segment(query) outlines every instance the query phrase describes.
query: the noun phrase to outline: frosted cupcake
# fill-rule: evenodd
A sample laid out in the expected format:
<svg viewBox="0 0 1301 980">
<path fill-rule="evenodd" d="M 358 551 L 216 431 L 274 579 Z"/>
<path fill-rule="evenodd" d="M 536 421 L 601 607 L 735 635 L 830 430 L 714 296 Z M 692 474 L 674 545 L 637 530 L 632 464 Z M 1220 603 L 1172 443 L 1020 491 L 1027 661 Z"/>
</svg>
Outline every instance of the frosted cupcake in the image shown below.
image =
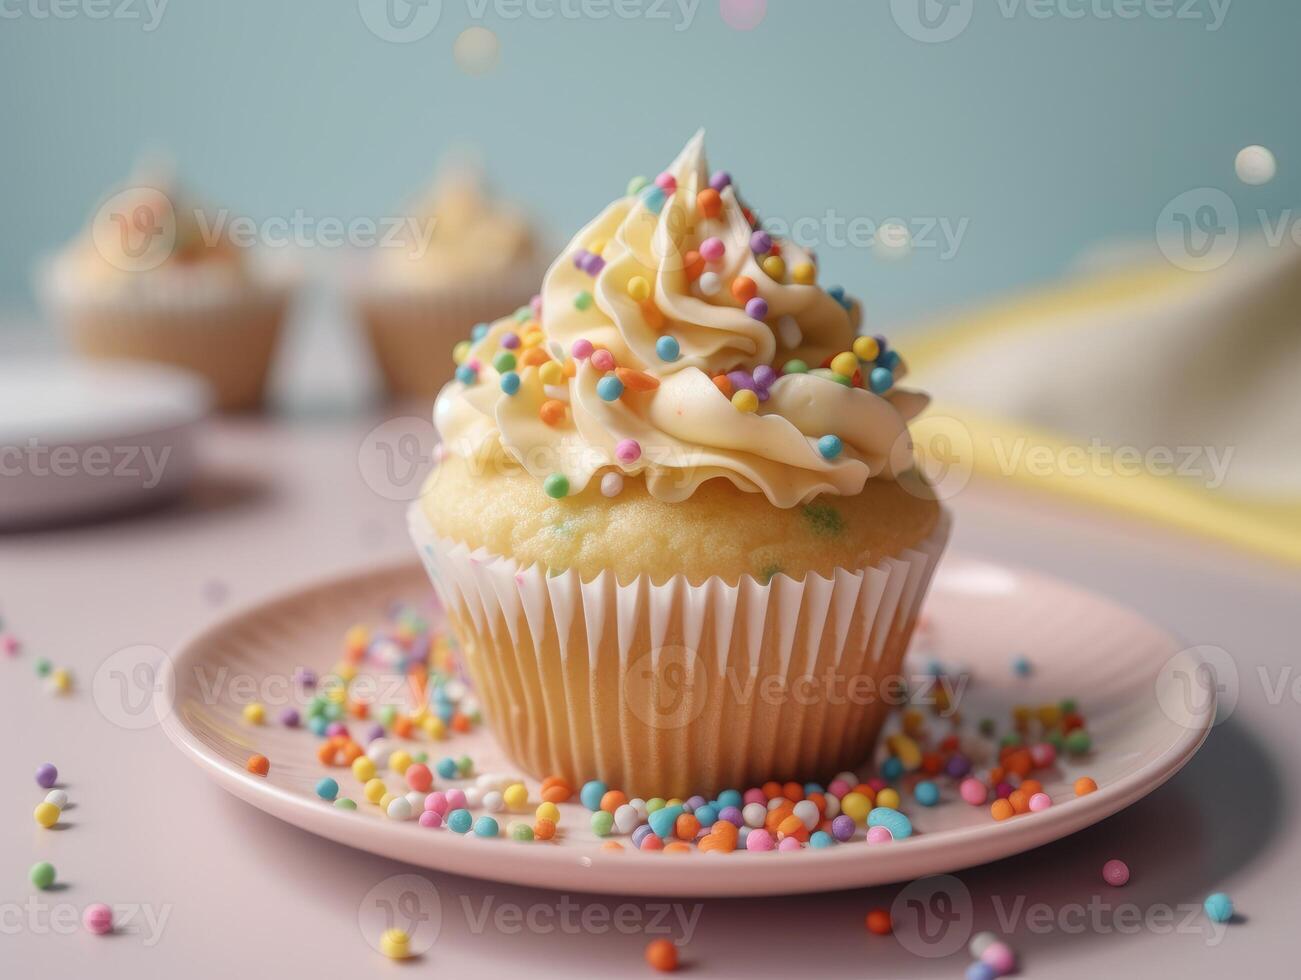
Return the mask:
<svg viewBox="0 0 1301 980">
<path fill-rule="evenodd" d="M 637 796 L 681 796 L 768 779 L 818 780 L 863 761 L 873 747 L 926 588 L 947 536 L 948 518 L 914 471 L 907 422 L 926 405 L 926 396 L 898 387 L 905 363 L 881 338 L 858 336 L 860 308 L 838 290 L 819 287 L 814 256 L 761 230 L 726 173 L 709 174 L 699 135 L 654 183 L 638 181 L 574 238 L 544 279 L 540 316 L 529 309 L 495 322 L 460 350 L 456 379 L 439 394 L 433 415 L 444 442 L 439 462 L 409 515 L 411 532 L 448 613 L 490 725 L 513 758 L 532 774 L 603 780 Z"/>
<path fill-rule="evenodd" d="M 294 281 L 230 239 L 228 222 L 194 202 L 169 177 L 151 176 L 137 180 L 105 201 L 82 234 L 41 268 L 41 291 L 52 316 L 62 323 L 75 350 L 86 357 L 153 361 L 183 367 L 204 377 L 212 384 L 217 406 L 226 411 L 248 410 L 260 406 Z"/>
<path fill-rule="evenodd" d="M 354 301 L 389 392 L 398 397 L 432 397 L 451 377 L 450 348 L 477 323 L 496 318 L 503 311 L 528 304 L 546 264 L 527 218 L 515 207 L 491 197 L 477 169 L 460 165 L 444 172 L 409 216 L 400 234 L 385 235 L 366 266 L 363 278 L 354 286 Z"/>
</svg>

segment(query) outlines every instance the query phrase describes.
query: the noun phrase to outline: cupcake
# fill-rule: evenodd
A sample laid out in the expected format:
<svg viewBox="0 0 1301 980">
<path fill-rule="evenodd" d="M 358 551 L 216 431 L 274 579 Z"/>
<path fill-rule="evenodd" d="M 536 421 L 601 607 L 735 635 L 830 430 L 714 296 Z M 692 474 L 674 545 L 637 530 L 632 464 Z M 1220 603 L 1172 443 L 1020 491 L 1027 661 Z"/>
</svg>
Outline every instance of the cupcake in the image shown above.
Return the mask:
<svg viewBox="0 0 1301 980">
<path fill-rule="evenodd" d="M 75 351 L 89 358 L 154 361 L 185 368 L 206 378 L 213 387 L 216 406 L 225 411 L 253 410 L 262 403 L 266 382 L 292 290 L 291 277 L 270 267 L 230 237 L 230 221 L 192 201 L 169 177 L 143 177 L 109 198 L 97 211 L 85 231 L 41 268 L 40 288 L 51 316 L 62 324 Z"/>
<path fill-rule="evenodd" d="M 397 232 L 383 237 L 366 266 L 362 280 L 354 285 L 353 300 L 391 396 L 432 398 L 452 376 L 451 347 L 475 325 L 530 302 L 546 264 L 527 218 L 513 206 L 491 198 L 478 169 L 463 165 L 445 170 Z"/>
<path fill-rule="evenodd" d="M 899 386 L 905 363 L 882 337 L 859 336 L 860 307 L 839 289 L 820 287 L 813 255 L 764 231 L 726 173 L 709 174 L 699 134 L 653 183 L 641 179 L 576 235 L 546 275 L 539 306 L 496 321 L 459 349 L 456 376 L 438 396 L 433 417 L 443 440 L 437 464 L 409 514 L 410 530 L 456 635 L 464 664 L 502 747 L 528 772 L 580 781 L 595 778 L 643 798 L 707 793 L 764 779 L 823 780 L 868 758 L 890 703 L 897 703 L 902 660 L 932 573 L 947 537 L 948 517 L 915 470 L 907 425 L 928 399 Z"/>
</svg>

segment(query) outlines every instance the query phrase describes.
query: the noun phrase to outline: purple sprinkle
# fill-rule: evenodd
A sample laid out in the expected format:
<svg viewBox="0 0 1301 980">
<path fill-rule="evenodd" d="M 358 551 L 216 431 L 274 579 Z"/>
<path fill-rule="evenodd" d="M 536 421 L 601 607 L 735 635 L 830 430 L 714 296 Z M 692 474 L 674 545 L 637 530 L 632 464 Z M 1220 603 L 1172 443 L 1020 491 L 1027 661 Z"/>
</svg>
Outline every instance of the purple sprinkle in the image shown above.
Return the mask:
<svg viewBox="0 0 1301 980">
<path fill-rule="evenodd" d="M 386 732 L 382 724 L 375 723 L 367 730 L 366 739 L 367 744 L 385 736 Z"/>
<path fill-rule="evenodd" d="M 722 808 L 718 815 L 719 820 L 726 821 L 738 827 L 738 828 L 744 825 L 742 812 L 738 807 L 732 806 Z"/>
<path fill-rule="evenodd" d="M 849 840 L 853 837 L 855 830 L 855 824 L 854 819 L 845 814 L 841 814 L 832 820 L 831 831 L 833 836 L 839 841 L 844 842 Z"/>
<path fill-rule="evenodd" d="M 953 755 L 948 761 L 946 765 L 946 772 L 951 778 L 960 779 L 964 777 L 970 773 L 972 766 L 971 761 L 963 755 L 959 753 Z"/>
<path fill-rule="evenodd" d="M 585 249 L 580 248 L 576 250 L 573 256 L 573 263 L 576 268 L 582 269 L 586 269 L 586 263 L 591 254 Z"/>
<path fill-rule="evenodd" d="M 721 191 L 732 183 L 732 177 L 727 171 L 717 171 L 710 177 L 710 187 L 717 191 Z"/>
<path fill-rule="evenodd" d="M 766 389 L 772 385 L 777 379 L 777 373 L 770 365 L 760 365 L 754 369 L 753 375 L 753 379 L 760 389 Z"/>
<path fill-rule="evenodd" d="M 512 332 L 508 332 L 501 338 L 501 347 L 508 350 L 513 350 L 519 347 L 521 343 L 520 337 L 516 334 Z"/>
<path fill-rule="evenodd" d="M 48 789 L 54 786 L 58 777 L 58 772 L 56 767 L 49 763 L 43 763 L 35 770 L 35 779 L 39 786 Z"/>
<path fill-rule="evenodd" d="M 887 338 L 883 335 L 873 335 L 878 345 L 878 360 L 883 357 L 889 348 L 888 347 Z"/>
<path fill-rule="evenodd" d="M 707 800 L 703 796 L 698 795 L 690 797 L 685 803 L 684 807 L 687 812 L 692 812 L 707 804 Z"/>
<path fill-rule="evenodd" d="M 726 374 L 729 380 L 735 390 L 744 389 L 758 392 L 758 387 L 751 375 L 744 371 L 740 370 L 736 370 Z"/>
<path fill-rule="evenodd" d="M 771 251 L 773 243 L 770 235 L 765 231 L 761 229 L 753 232 L 750 241 L 750 247 L 753 252 L 758 255 L 763 255 Z"/>
<path fill-rule="evenodd" d="M 593 277 L 597 276 L 603 269 L 605 265 L 605 261 L 601 256 L 594 254 L 588 254 L 582 266 L 583 271 Z"/>
<path fill-rule="evenodd" d="M 285 727 L 292 728 L 298 727 L 300 723 L 300 715 L 297 709 L 291 707 L 287 707 L 281 712 L 280 717 L 281 724 Z"/>
<path fill-rule="evenodd" d="M 745 310 L 747 314 L 754 319 L 761 320 L 767 317 L 769 312 L 769 306 L 766 300 L 761 297 L 754 297 L 746 303 Z"/>
<path fill-rule="evenodd" d="M 301 689 L 314 689 L 317 683 L 317 678 L 316 673 L 306 668 L 300 667 L 295 670 L 293 677 L 295 685 Z"/>
<path fill-rule="evenodd" d="M 346 726 L 342 721 L 330 722 L 326 729 L 326 733 L 327 737 L 339 736 L 348 734 Z"/>
<path fill-rule="evenodd" d="M 642 824 L 634 829 L 631 836 L 633 846 L 639 848 L 644 838 L 653 832 L 651 828 L 648 824 Z"/>
</svg>

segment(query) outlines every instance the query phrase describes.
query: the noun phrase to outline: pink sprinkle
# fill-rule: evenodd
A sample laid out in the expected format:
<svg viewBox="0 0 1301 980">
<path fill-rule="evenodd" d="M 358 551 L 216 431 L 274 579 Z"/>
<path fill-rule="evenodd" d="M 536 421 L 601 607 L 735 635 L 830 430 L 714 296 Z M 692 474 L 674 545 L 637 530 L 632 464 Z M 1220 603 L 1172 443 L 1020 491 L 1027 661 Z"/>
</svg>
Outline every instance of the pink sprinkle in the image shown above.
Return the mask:
<svg viewBox="0 0 1301 980">
<path fill-rule="evenodd" d="M 962 799 L 969 804 L 975 806 L 983 805 L 988 797 L 987 787 L 979 779 L 969 778 L 962 781 L 959 787 L 959 792 Z"/>
<path fill-rule="evenodd" d="M 574 341 L 571 347 L 571 352 L 574 357 L 579 360 L 583 360 L 589 357 L 593 352 L 593 346 L 591 342 L 581 338 Z"/>
<path fill-rule="evenodd" d="M 677 186 L 675 178 L 667 172 L 663 172 L 656 177 L 655 184 L 663 190 L 667 194 L 671 194 L 675 192 Z"/>
<path fill-rule="evenodd" d="M 631 463 L 637 460 L 641 456 L 642 450 L 640 445 L 636 440 L 630 439 L 624 439 L 617 444 L 615 452 L 617 458 L 620 462 L 627 463 Z"/>
<path fill-rule="evenodd" d="M 1117 859 L 1108 860 L 1103 866 L 1102 871 L 1103 880 L 1109 885 L 1116 887 L 1120 887 L 1126 884 L 1130 877 L 1130 871 L 1126 863 Z"/>
<path fill-rule="evenodd" d="M 418 821 L 421 827 L 436 829 L 442 826 L 443 819 L 441 814 L 435 811 L 426 809 L 421 813 Z"/>
<path fill-rule="evenodd" d="M 616 362 L 614 357 L 608 350 L 602 349 L 594 351 L 591 355 L 591 362 L 593 367 L 600 371 L 605 372 L 613 370 L 616 366 Z"/>
<path fill-rule="evenodd" d="M 88 931 L 98 935 L 109 934 L 113 929 L 113 914 L 111 909 L 108 905 L 101 903 L 93 903 L 85 908 L 83 915 L 83 924 Z"/>
<path fill-rule="evenodd" d="M 1035 768 L 1046 768 L 1050 766 L 1055 762 L 1056 756 L 1056 748 L 1050 743 L 1036 743 L 1030 747 L 1029 751 Z"/>
<path fill-rule="evenodd" d="M 455 788 L 447 790 L 445 794 L 448 810 L 463 809 L 467 807 L 465 795 L 461 789 Z"/>
<path fill-rule="evenodd" d="M 1015 955 L 1010 947 L 1002 942 L 995 942 L 988 945 L 979 957 L 982 962 L 994 969 L 995 973 L 1000 976 L 1011 973 L 1015 967 Z"/>
<path fill-rule="evenodd" d="M 893 842 L 893 836 L 889 829 L 883 826 L 874 826 L 868 828 L 866 835 L 867 844 L 883 844 Z"/>
<path fill-rule="evenodd" d="M 1039 812 L 1047 809 L 1053 804 L 1051 799 L 1046 793 L 1034 793 L 1028 802 L 1029 808 L 1032 812 Z"/>
<path fill-rule="evenodd" d="M 883 789 L 887 788 L 888 784 L 886 780 L 878 776 L 867 779 L 867 785 L 872 789 L 874 793 L 878 793 Z"/>
<path fill-rule="evenodd" d="M 12 634 L 7 633 L 0 636 L 0 647 L 9 655 L 17 654 L 20 648 L 20 644 L 18 638 Z"/>
<path fill-rule="evenodd" d="M 758 803 L 767 806 L 767 798 L 761 788 L 749 788 L 743 795 L 743 804 Z"/>
<path fill-rule="evenodd" d="M 725 252 L 725 246 L 722 240 L 716 237 L 710 237 L 702 242 L 699 249 L 700 255 L 708 261 L 717 261 L 721 259 Z"/>
<path fill-rule="evenodd" d="M 541 294 L 536 294 L 531 298 L 529 306 L 536 317 L 540 317 L 542 313 L 542 303 L 543 303 Z"/>
<path fill-rule="evenodd" d="M 854 788 L 846 781 L 837 779 L 832 781 L 827 788 L 829 794 L 840 799 Z"/>
<path fill-rule="evenodd" d="M 746 849 L 750 851 L 769 851 L 774 849 L 775 843 L 772 835 L 768 830 L 761 828 L 753 828 L 746 839 Z"/>
<path fill-rule="evenodd" d="M 424 802 L 424 810 L 427 812 L 433 812 L 444 816 L 449 810 L 447 795 L 441 791 L 434 791 L 427 795 Z"/>
<path fill-rule="evenodd" d="M 477 372 L 482 369 L 482 362 L 476 357 L 471 357 L 465 362 L 465 366 L 473 371 Z"/>
<path fill-rule="evenodd" d="M 783 838 L 778 845 L 778 851 L 787 851 L 800 850 L 802 846 L 800 841 L 795 837 L 788 836 Z"/>
<path fill-rule="evenodd" d="M 1006 781 L 1000 781 L 995 788 L 996 797 L 1000 799 L 1005 799 L 1009 797 L 1015 788 L 1012 784 Z"/>
</svg>

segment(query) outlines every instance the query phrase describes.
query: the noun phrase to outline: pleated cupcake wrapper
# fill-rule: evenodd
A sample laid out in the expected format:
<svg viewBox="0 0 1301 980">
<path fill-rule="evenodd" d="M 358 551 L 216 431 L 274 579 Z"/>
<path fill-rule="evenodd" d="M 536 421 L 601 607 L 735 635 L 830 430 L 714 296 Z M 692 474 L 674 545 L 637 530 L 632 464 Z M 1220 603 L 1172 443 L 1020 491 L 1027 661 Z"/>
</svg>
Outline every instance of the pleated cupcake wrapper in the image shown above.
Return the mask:
<svg viewBox="0 0 1301 980">
<path fill-rule="evenodd" d="M 545 268 L 530 264 L 484 280 L 419 289 L 368 281 L 353 290 L 352 299 L 390 393 L 399 397 L 433 397 L 451 378 L 455 368 L 451 352 L 456 343 L 469 337 L 474 324 L 496 320 L 527 304 L 539 290 Z"/>
<path fill-rule="evenodd" d="M 795 580 L 781 574 L 764 584 L 747 575 L 733 587 L 716 578 L 694 586 L 681 575 L 656 586 L 645 576 L 621 585 L 608 571 L 585 583 L 572 571 L 552 572 L 437 537 L 416 502 L 409 511 L 409 530 L 460 641 L 461 653 L 494 733 L 515 762 L 535 776 L 561 775 L 575 784 L 594 778 L 643 798 L 705 794 L 764 781 L 826 779 L 837 771 L 855 767 L 869 755 L 887 710 L 922 600 L 949 534 L 947 513 L 924 542 L 868 568 Z"/>
<path fill-rule="evenodd" d="M 42 295 L 50 314 L 60 325 L 75 351 L 92 359 L 126 359 L 158 362 L 187 369 L 205 378 L 213 387 L 216 407 L 229 412 L 256 408 L 262 402 L 265 385 L 295 282 L 288 277 L 240 283 L 210 283 L 192 292 L 162 277 L 150 287 L 142 276 L 138 288 L 107 292 L 80 288 L 66 276 L 56 276 L 52 271 L 44 277 Z"/>
</svg>

